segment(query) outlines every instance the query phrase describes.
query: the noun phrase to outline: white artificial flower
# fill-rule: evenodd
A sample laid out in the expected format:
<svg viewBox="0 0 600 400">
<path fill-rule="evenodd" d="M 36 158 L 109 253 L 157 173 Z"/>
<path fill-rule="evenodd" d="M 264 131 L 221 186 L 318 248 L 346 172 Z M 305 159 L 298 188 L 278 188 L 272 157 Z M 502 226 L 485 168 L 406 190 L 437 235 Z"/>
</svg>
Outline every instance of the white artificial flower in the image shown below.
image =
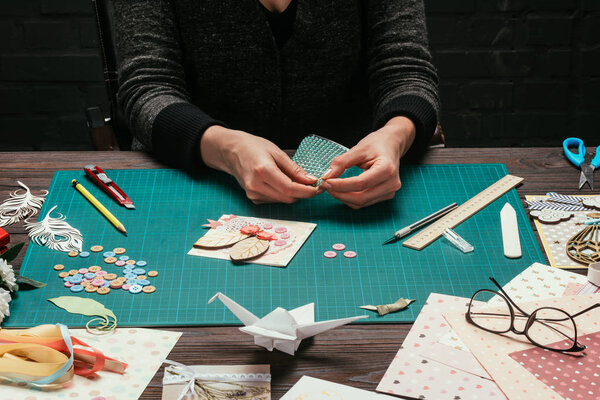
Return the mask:
<svg viewBox="0 0 600 400">
<path fill-rule="evenodd" d="M 7 285 L 10 291 L 12 291 L 16 285 L 16 278 L 12 266 L 7 263 L 4 259 L 0 258 L 0 279 L 3 283 Z"/>
<path fill-rule="evenodd" d="M 4 318 L 10 315 L 9 310 L 9 302 L 11 301 L 11 297 L 10 292 L 2 288 L 0 288 L 0 321 L 1 323 L 4 319 Z"/>
</svg>

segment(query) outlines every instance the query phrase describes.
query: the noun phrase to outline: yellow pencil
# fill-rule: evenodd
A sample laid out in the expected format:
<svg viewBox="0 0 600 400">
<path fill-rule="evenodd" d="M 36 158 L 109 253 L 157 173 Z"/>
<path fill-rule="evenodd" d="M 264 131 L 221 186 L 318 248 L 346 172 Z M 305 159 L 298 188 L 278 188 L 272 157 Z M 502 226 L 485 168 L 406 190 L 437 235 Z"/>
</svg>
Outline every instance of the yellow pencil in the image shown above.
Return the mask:
<svg viewBox="0 0 600 400">
<path fill-rule="evenodd" d="M 92 205 L 114 225 L 118 230 L 127 235 L 127 232 L 123 224 L 104 206 L 86 189 L 79 183 L 74 178 L 71 183 L 75 189 L 81 193 Z"/>
</svg>

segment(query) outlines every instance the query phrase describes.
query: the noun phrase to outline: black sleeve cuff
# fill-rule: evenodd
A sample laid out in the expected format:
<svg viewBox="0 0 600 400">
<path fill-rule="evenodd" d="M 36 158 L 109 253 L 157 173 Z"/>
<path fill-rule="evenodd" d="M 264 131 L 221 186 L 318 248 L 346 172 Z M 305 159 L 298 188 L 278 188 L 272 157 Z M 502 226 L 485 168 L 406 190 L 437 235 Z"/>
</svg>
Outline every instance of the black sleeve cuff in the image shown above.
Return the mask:
<svg viewBox="0 0 600 400">
<path fill-rule="evenodd" d="M 438 123 L 435 109 L 432 104 L 423 98 L 415 95 L 406 95 L 396 97 L 391 100 L 377 113 L 374 123 L 374 131 L 385 125 L 392 117 L 403 116 L 412 120 L 416 128 L 416 134 L 415 139 L 410 149 L 402 159 L 409 160 L 414 160 L 424 153 L 434 133 Z"/>
<path fill-rule="evenodd" d="M 192 104 L 188 103 L 175 103 L 166 107 L 158 113 L 153 123 L 152 130 L 152 142 L 154 152 L 158 158 L 168 164 L 192 173 L 197 173 L 204 165 L 200 155 L 199 142 L 202 135 L 207 128 L 213 125 L 226 125 L 214 119 Z"/>
</svg>

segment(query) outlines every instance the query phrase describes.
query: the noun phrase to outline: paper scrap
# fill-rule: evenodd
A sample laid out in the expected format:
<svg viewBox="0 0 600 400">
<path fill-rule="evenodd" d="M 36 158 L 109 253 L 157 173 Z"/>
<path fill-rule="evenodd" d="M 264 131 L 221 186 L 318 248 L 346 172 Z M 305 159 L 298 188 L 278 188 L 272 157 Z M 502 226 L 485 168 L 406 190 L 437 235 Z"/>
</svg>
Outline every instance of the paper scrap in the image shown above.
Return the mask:
<svg viewBox="0 0 600 400">
<path fill-rule="evenodd" d="M 102 334 L 107 333 L 115 329 L 117 325 L 117 318 L 113 312 L 102 304 L 95 300 L 88 298 L 73 296 L 62 296 L 60 297 L 47 299 L 52 303 L 70 313 L 98 317 L 91 320 L 86 323 L 86 329 L 91 333 Z M 98 325 L 94 326 L 91 324 L 98 321 Z"/>
<path fill-rule="evenodd" d="M 300 380 L 280 399 L 283 400 L 385 400 L 391 400 L 396 398 L 364 390 L 307 376 L 302 376 Z"/>
<path fill-rule="evenodd" d="M 375 306 L 369 305 L 360 306 L 360 308 L 372 311 L 377 311 L 380 316 L 381 316 L 404 309 L 413 302 L 416 300 L 412 299 L 408 299 L 400 298 L 395 302 L 391 304 L 379 305 Z"/>
</svg>

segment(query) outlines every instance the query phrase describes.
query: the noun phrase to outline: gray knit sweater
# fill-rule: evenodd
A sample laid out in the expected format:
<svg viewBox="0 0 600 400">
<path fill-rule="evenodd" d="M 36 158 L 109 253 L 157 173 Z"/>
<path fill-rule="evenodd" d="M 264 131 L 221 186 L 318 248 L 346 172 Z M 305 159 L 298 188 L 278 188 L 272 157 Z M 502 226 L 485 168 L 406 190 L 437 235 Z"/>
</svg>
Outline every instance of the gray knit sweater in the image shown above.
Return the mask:
<svg viewBox="0 0 600 400">
<path fill-rule="evenodd" d="M 402 115 L 411 118 L 417 127 L 417 138 L 411 152 L 422 152 L 435 129 L 439 106 L 436 75 L 427 46 L 423 0 L 298 0 L 292 35 L 281 49 L 277 47 L 265 15 L 256 0 L 114 0 L 119 64 L 119 103 L 138 145 L 154 152 L 165 161 L 183 168 L 192 168 L 199 163 L 199 139 L 207 127 L 219 124 L 267 138 L 283 148 L 296 148 L 303 137 L 310 134 L 318 134 L 350 146 L 394 117 Z"/>
</svg>

